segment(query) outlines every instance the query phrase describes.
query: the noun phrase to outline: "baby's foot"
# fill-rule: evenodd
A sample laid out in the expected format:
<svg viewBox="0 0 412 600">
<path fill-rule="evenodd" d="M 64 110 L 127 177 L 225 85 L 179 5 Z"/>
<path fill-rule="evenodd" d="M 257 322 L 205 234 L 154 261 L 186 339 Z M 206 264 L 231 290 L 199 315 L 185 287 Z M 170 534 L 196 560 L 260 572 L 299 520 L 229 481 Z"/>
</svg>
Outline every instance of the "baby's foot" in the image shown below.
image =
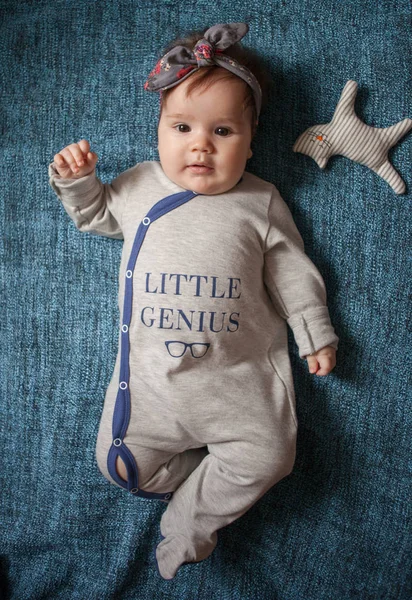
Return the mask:
<svg viewBox="0 0 412 600">
<path fill-rule="evenodd" d="M 163 579 L 169 580 L 174 578 L 179 568 L 185 564 L 199 562 L 194 560 L 194 556 L 187 547 L 187 540 L 183 536 L 175 535 L 170 535 L 163 539 L 159 544 L 155 552 L 155 556 L 159 573 Z"/>
</svg>

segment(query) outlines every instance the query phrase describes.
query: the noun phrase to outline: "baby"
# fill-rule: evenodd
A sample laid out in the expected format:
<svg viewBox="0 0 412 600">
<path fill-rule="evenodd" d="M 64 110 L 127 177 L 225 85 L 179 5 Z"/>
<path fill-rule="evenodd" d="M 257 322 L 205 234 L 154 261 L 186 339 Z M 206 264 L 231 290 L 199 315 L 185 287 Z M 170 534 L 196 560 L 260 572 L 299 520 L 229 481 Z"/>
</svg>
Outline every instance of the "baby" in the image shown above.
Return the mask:
<svg viewBox="0 0 412 600">
<path fill-rule="evenodd" d="M 164 579 L 172 579 L 182 564 L 201 561 L 211 554 L 217 542 L 217 531 L 245 513 L 268 489 L 291 472 L 294 463 L 297 425 L 292 374 L 288 351 L 286 322 L 292 329 L 302 358 L 307 359 L 310 372 L 322 377 L 333 370 L 338 339 L 330 322 L 323 279 L 304 251 L 303 243 L 288 209 L 274 185 L 244 171 L 263 100 L 258 68 L 249 52 L 238 43 L 249 29 L 244 23 L 218 24 L 202 33 L 174 43 L 149 76 L 145 89 L 161 92 L 161 112 L 158 127 L 159 161 L 146 161 L 126 170 L 110 184 L 102 184 L 95 174 L 97 158 L 86 139 L 70 145 L 55 155 L 49 170 L 51 184 L 78 230 L 124 240 L 120 271 L 119 304 L 120 309 L 119 352 L 105 400 L 96 449 L 99 468 L 108 480 L 143 498 L 156 498 L 168 503 L 161 520 L 162 540 L 155 551 L 159 572 Z"/>
</svg>

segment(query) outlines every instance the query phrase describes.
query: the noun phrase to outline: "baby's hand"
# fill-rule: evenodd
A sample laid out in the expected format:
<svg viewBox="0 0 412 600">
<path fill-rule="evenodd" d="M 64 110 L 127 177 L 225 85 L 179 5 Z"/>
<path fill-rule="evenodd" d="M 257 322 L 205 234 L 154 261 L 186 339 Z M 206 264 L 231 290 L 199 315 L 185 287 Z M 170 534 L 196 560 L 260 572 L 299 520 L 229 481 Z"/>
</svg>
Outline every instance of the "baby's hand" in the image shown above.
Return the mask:
<svg viewBox="0 0 412 600">
<path fill-rule="evenodd" d="M 70 144 L 54 156 L 54 162 L 56 170 L 61 177 L 67 179 L 78 179 L 87 175 L 93 171 L 98 160 L 98 156 L 94 153 L 90 151 L 90 143 L 86 140 L 82 140 L 77 143 Z"/>
<path fill-rule="evenodd" d="M 308 364 L 309 372 L 317 375 L 318 376 L 322 376 L 326 375 L 332 371 L 336 364 L 336 351 L 332 346 L 327 346 L 306 357 Z"/>
</svg>

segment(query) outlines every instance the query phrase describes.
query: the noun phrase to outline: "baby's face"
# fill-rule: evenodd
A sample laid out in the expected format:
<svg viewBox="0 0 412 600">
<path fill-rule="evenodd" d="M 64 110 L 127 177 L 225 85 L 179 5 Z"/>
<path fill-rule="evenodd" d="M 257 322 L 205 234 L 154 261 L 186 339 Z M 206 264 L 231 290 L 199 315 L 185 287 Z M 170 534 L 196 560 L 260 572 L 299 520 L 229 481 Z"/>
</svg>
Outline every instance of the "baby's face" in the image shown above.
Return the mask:
<svg viewBox="0 0 412 600">
<path fill-rule="evenodd" d="M 212 195 L 222 193 L 229 190 L 238 183 L 244 171 L 247 159 L 251 157 L 251 107 L 243 111 L 242 106 L 245 95 L 245 84 L 241 79 L 235 80 L 215 81 L 208 90 L 197 90 L 186 98 L 185 90 L 190 81 L 190 77 L 173 89 L 167 97 L 167 103 L 163 108 L 158 128 L 158 149 L 162 168 L 169 179 L 181 187 L 201 194 Z"/>
</svg>

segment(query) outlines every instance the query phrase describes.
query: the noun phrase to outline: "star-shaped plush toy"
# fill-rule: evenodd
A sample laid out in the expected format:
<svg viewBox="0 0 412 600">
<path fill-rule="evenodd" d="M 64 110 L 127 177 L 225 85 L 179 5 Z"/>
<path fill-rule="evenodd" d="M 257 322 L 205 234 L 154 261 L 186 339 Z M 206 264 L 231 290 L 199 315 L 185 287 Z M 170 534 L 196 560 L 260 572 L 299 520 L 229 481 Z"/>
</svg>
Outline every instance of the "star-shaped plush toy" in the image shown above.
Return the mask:
<svg viewBox="0 0 412 600">
<path fill-rule="evenodd" d="M 311 127 L 301 134 L 293 146 L 293 150 L 312 157 L 317 163 L 321 169 L 324 169 L 330 157 L 334 155 L 342 155 L 354 161 L 367 166 L 387 181 L 397 194 L 405 193 L 405 184 L 400 176 L 388 160 L 388 152 L 412 127 L 412 120 L 407 118 L 388 128 L 377 128 L 366 125 L 356 115 L 354 107 L 358 86 L 355 81 L 349 80 L 344 88 L 332 119 L 329 123 Z"/>
</svg>

